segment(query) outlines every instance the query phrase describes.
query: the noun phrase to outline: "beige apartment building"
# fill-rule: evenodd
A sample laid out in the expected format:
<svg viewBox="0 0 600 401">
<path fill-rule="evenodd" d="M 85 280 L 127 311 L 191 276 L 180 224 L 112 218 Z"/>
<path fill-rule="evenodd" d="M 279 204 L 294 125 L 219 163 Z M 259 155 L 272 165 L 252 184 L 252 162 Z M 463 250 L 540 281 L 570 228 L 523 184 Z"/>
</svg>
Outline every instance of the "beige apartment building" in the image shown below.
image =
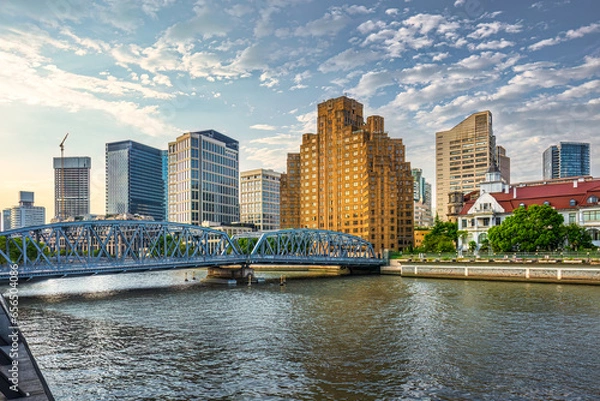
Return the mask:
<svg viewBox="0 0 600 401">
<path fill-rule="evenodd" d="M 356 100 L 344 96 L 328 100 L 318 105 L 317 134 L 303 134 L 300 153 L 288 154 L 288 172 L 282 176 L 281 193 L 282 204 L 281 209 L 282 227 L 301 227 L 331 230 L 356 235 L 368 240 L 373 244 L 376 251 L 403 249 L 413 245 L 413 182 L 409 162 L 405 162 L 405 147 L 401 139 L 390 138 L 384 129 L 384 118 L 379 116 L 371 116 L 363 121 L 363 105 Z"/>
<path fill-rule="evenodd" d="M 496 146 L 496 142 L 492 126 L 492 113 L 488 111 L 482 111 L 471 115 L 453 128 L 449 130 L 436 133 L 436 213 L 442 221 L 455 220 L 456 211 L 453 211 L 450 203 L 449 196 L 458 202 L 461 195 L 478 190 L 480 182 L 484 180 L 486 173 L 491 164 L 499 165 L 502 177 L 506 183 L 510 183 L 510 158 L 506 156 L 504 148 Z"/>
</svg>

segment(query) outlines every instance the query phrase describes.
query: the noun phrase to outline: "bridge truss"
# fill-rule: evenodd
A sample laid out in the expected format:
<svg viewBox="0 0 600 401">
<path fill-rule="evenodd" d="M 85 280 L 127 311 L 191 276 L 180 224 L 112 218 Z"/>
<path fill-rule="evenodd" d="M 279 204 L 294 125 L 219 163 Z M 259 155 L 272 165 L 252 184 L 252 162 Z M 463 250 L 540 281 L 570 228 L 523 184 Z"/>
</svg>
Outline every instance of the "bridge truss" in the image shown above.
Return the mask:
<svg viewBox="0 0 600 401">
<path fill-rule="evenodd" d="M 55 277 L 190 267 L 213 267 L 233 265 L 270 264 L 311 264 L 349 266 L 365 266 L 377 269 L 381 264 L 369 242 L 352 235 L 325 230 L 293 229 L 242 234 L 229 238 L 225 232 L 199 226 L 166 222 L 118 220 L 102 220 L 51 224 L 42 226 L 11 230 L 0 233 L 0 281 L 9 280 L 12 266 L 17 265 L 19 277 L 26 280 L 38 277 Z"/>
<path fill-rule="evenodd" d="M 244 233 L 235 235 L 233 239 L 240 251 L 245 254 L 249 254 L 249 259 L 254 263 L 270 264 L 268 263 L 305 264 L 350 265 L 354 266 L 363 265 L 378 265 L 379 261 L 371 243 L 359 237 L 348 234 L 326 230 L 304 229 L 287 229 L 274 231 Z"/>
<path fill-rule="evenodd" d="M 19 274 L 35 276 L 68 273 L 73 273 L 79 270 L 99 272 L 130 270 L 144 270 L 169 267 L 200 266 L 243 263 L 245 260 L 226 233 L 208 228 L 190 225 L 165 222 L 105 220 L 101 221 L 58 223 L 42 226 L 7 231 L 0 234 L 0 262 L 3 274 L 9 264 L 18 264 Z"/>
</svg>

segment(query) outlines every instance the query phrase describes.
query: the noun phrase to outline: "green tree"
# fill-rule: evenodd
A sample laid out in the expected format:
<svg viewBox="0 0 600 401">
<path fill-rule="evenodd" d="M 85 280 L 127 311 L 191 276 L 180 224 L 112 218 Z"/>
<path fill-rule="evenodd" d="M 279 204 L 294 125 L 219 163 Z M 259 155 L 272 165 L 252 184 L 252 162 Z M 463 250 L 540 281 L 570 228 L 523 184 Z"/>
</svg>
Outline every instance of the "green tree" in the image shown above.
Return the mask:
<svg viewBox="0 0 600 401">
<path fill-rule="evenodd" d="M 501 225 L 492 227 L 488 232 L 488 238 L 493 250 L 497 252 L 524 251 L 522 252 L 550 251 L 558 249 L 563 243 L 564 239 L 564 230 L 563 217 L 558 212 L 548 205 L 532 205 L 527 208 L 523 207 L 519 207 L 513 211 L 512 215 L 505 219 Z"/>
<path fill-rule="evenodd" d="M 568 249 L 575 251 L 585 249 L 590 249 L 595 248 L 592 242 L 592 239 L 589 233 L 583 228 L 574 223 L 571 223 L 565 227 L 565 242 Z"/>
<path fill-rule="evenodd" d="M 238 246 L 240 251 L 243 255 L 249 255 L 258 241 L 258 238 L 239 238 L 237 241 Z"/>
<path fill-rule="evenodd" d="M 457 243 L 460 233 L 458 230 L 458 224 L 450 222 L 442 222 L 436 215 L 435 223 L 431 231 L 425 235 L 421 249 L 424 252 L 451 252 L 456 250 Z"/>
<path fill-rule="evenodd" d="M 475 251 L 477 247 L 477 243 L 473 240 L 468 243 L 468 247 L 470 252 L 474 252 Z"/>
<path fill-rule="evenodd" d="M 490 248 L 490 246 L 489 239 L 486 238 L 481 241 L 480 244 L 479 250 L 482 252 L 488 251 Z"/>
<path fill-rule="evenodd" d="M 13 263 L 22 263 L 23 260 L 21 250 L 23 247 L 23 242 L 21 238 L 17 238 L 9 240 L 4 236 L 0 236 L 0 248 L 3 252 L 7 253 L 10 258 L 10 262 L 0 255 L 0 264 Z M 26 238 L 26 250 L 27 258 L 34 261 L 38 256 L 39 252 L 32 240 Z M 44 249 L 44 244 L 40 242 L 37 242 L 39 249 Z M 50 255 L 46 248 L 43 253 L 47 256 Z M 7 245 L 7 240 L 8 242 L 8 248 Z"/>
</svg>

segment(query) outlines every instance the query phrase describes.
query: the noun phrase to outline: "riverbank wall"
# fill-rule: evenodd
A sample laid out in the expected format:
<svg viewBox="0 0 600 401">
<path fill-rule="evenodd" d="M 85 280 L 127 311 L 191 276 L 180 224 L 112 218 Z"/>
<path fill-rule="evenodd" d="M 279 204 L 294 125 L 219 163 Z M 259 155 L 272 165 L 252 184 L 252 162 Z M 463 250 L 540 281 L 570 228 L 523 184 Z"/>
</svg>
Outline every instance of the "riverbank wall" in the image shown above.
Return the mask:
<svg viewBox="0 0 600 401">
<path fill-rule="evenodd" d="M 504 259 L 479 261 L 468 261 L 458 262 L 454 260 L 431 262 L 424 262 L 408 260 L 396 260 L 390 260 L 390 265 L 381 268 L 381 274 L 388 275 L 398 275 L 407 277 L 480 280 L 503 281 L 515 281 L 575 284 L 600 285 L 600 265 L 583 260 L 571 261 L 543 260 L 539 261 L 522 261 L 512 260 L 508 262 Z"/>
</svg>

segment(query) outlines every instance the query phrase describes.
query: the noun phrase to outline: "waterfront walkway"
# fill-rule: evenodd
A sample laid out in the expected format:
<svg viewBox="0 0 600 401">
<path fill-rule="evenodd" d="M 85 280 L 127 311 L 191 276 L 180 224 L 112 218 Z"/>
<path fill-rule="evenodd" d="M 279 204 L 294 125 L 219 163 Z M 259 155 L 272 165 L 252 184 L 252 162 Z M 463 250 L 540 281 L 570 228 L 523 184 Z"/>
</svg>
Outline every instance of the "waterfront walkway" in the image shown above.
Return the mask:
<svg viewBox="0 0 600 401">
<path fill-rule="evenodd" d="M 459 259 L 449 260 L 429 260 L 395 259 L 391 260 L 389 265 L 381 268 L 381 274 L 398 275 L 405 277 L 440 278 L 479 280 L 516 281 L 552 283 L 585 284 L 600 285 L 600 264 L 586 259 L 572 259 L 568 260 L 548 259 L 516 259 L 485 259 L 463 260 Z"/>
</svg>

